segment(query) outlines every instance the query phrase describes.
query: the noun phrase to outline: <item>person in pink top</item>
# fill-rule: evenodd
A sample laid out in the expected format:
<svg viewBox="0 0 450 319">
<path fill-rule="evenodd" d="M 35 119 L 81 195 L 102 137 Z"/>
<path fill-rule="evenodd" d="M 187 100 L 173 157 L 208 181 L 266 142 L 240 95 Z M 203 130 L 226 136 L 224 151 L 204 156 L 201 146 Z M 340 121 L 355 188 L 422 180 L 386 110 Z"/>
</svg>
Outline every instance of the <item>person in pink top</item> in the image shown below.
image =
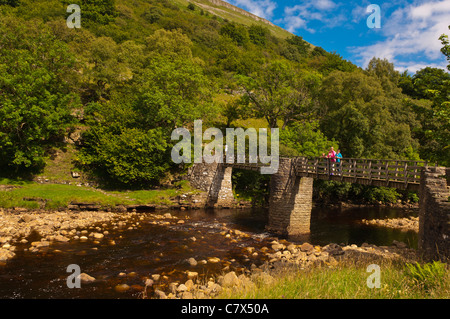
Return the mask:
<svg viewBox="0 0 450 319">
<path fill-rule="evenodd" d="M 333 175 L 335 162 L 336 162 L 336 152 L 335 152 L 333 147 L 331 147 L 328 153 L 327 157 L 331 163 L 331 170 L 330 175 Z"/>
<path fill-rule="evenodd" d="M 328 156 L 327 156 L 330 160 L 331 162 L 335 162 L 336 160 L 336 152 L 335 152 L 333 147 L 331 147 L 328 153 Z"/>
</svg>

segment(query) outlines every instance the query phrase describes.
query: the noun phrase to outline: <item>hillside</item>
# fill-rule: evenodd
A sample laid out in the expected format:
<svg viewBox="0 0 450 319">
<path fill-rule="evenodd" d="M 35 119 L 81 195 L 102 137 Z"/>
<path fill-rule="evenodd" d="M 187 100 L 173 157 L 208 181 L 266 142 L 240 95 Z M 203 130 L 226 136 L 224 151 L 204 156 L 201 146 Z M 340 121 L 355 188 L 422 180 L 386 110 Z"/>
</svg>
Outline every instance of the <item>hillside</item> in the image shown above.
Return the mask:
<svg viewBox="0 0 450 319">
<path fill-rule="evenodd" d="M 420 71 L 413 77 L 396 72 L 389 61 L 374 58 L 365 71 L 339 56 L 316 47 L 263 19 L 219 0 L 125 0 L 121 1 L 61 0 L 0 1 L 0 104 L 0 174 L 9 177 L 68 177 L 68 171 L 75 171 L 101 184 L 127 188 L 146 188 L 158 185 L 168 176 L 184 172 L 187 165 L 177 165 L 171 161 L 172 131 L 178 127 L 192 128 L 194 119 L 203 119 L 203 127 L 280 127 L 280 154 L 285 155 L 319 156 L 332 146 L 341 148 L 344 157 L 368 157 L 433 160 L 447 165 L 450 150 L 445 108 L 448 94 L 448 73 L 430 68 Z M 81 29 L 69 29 L 66 23 L 68 2 L 79 4 L 81 8 Z M 258 189 L 257 177 L 236 176 L 237 185 Z M 73 145 L 64 143 L 74 134 L 78 135 Z M 365 192 L 340 187 L 342 193 Z"/>
<path fill-rule="evenodd" d="M 183 0 L 175 0 L 179 3 L 186 6 L 190 3 L 192 3 L 202 9 L 210 13 L 218 16 L 223 19 L 234 22 L 242 24 L 248 26 L 255 24 L 260 25 L 266 27 L 276 36 L 282 38 L 287 38 L 293 36 L 293 34 L 287 31 L 282 28 L 275 25 L 271 22 L 263 18 L 259 17 L 240 8 L 221 0 L 191 0 L 187 1 Z"/>
</svg>

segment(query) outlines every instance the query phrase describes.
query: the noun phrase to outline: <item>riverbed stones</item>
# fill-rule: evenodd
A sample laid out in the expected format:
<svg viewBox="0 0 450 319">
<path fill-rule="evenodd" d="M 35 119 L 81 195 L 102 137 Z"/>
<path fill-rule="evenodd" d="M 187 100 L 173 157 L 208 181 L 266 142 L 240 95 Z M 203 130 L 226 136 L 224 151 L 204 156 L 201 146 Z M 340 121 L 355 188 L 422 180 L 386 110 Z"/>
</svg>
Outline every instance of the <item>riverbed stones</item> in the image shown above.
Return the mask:
<svg viewBox="0 0 450 319">
<path fill-rule="evenodd" d="M 197 266 L 198 262 L 194 259 L 196 258 L 191 257 L 186 260 L 186 261 L 189 265 L 194 267 Z"/>
<path fill-rule="evenodd" d="M 158 289 L 155 289 L 154 293 L 154 297 L 157 299 L 167 299 L 167 295 L 162 291 Z"/>
<path fill-rule="evenodd" d="M 96 239 L 100 239 L 104 238 L 104 235 L 101 233 L 93 233 L 93 237 Z"/>
<path fill-rule="evenodd" d="M 78 277 L 78 278 L 82 284 L 88 284 L 96 281 L 96 278 L 89 275 L 85 273 L 81 273 Z"/>
<path fill-rule="evenodd" d="M 419 230 L 419 219 L 418 217 L 410 216 L 411 217 L 403 218 L 380 219 L 369 219 L 371 220 L 364 219 L 363 218 L 362 223 L 369 225 L 379 226 L 391 228 L 399 229 L 403 231 L 413 231 L 418 232 Z"/>
<path fill-rule="evenodd" d="M 209 263 L 216 263 L 220 262 L 220 258 L 216 257 L 209 257 L 208 260 Z"/>
<path fill-rule="evenodd" d="M 193 279 L 197 277 L 198 276 L 198 272 L 194 272 L 188 271 L 186 272 L 188 279 Z"/>
<path fill-rule="evenodd" d="M 15 255 L 15 253 L 7 249 L 1 248 L 0 249 L 0 261 L 3 262 L 8 260 L 9 259 L 13 258 Z"/>
<path fill-rule="evenodd" d="M 116 285 L 115 288 L 114 288 L 116 292 L 118 292 L 122 293 L 128 291 L 130 288 L 130 286 L 126 284 L 118 284 L 120 285 Z"/>
<path fill-rule="evenodd" d="M 187 286 L 184 284 L 180 284 L 176 289 L 177 292 L 184 292 L 188 290 Z"/>
<path fill-rule="evenodd" d="M 314 250 L 314 246 L 313 246 L 310 244 L 306 242 L 304 243 L 299 247 L 302 252 L 310 252 Z"/>
<path fill-rule="evenodd" d="M 159 280 L 161 276 L 160 274 L 152 274 L 151 276 L 152 280 L 156 281 L 155 282 Z"/>
</svg>

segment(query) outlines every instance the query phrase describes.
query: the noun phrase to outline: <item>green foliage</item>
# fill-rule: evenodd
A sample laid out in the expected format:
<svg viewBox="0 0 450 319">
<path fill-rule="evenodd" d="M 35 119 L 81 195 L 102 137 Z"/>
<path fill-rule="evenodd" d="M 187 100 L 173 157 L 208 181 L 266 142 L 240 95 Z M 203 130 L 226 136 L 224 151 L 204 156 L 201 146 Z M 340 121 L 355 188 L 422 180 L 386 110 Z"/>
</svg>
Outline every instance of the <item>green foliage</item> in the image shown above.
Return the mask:
<svg viewBox="0 0 450 319">
<path fill-rule="evenodd" d="M 147 11 L 145 11 L 145 12 L 142 16 L 145 20 L 152 24 L 160 20 L 164 15 L 160 9 L 156 7 L 152 7 Z"/>
<path fill-rule="evenodd" d="M 0 5 L 10 5 L 8 6 L 16 7 L 20 5 L 20 0 L 0 0 Z"/>
<path fill-rule="evenodd" d="M 441 49 L 442 55 L 443 53 L 449 63 L 447 66 L 447 68 L 450 72 L 450 43 L 448 37 L 448 35 L 442 34 L 439 39 L 441 42 L 443 46 Z M 450 24 L 449 26 L 449 31 L 450 29 Z"/>
<path fill-rule="evenodd" d="M 401 82 L 402 91 L 417 100 L 409 100 L 408 103 L 412 105 L 416 114 L 422 125 L 420 129 L 416 129 L 415 134 L 421 144 L 420 153 L 423 158 L 431 161 L 435 161 L 442 165 L 446 166 L 450 165 L 450 89 L 450 74 L 441 69 L 427 67 L 418 71 L 411 77 L 404 75 Z"/>
<path fill-rule="evenodd" d="M 249 26 L 248 32 L 249 38 L 251 42 L 257 45 L 264 46 L 267 44 L 268 38 L 270 36 L 270 32 L 268 28 L 258 25 L 253 25 Z"/>
<path fill-rule="evenodd" d="M 376 203 L 380 202 L 385 204 L 388 203 L 395 203 L 400 196 L 400 194 L 394 188 L 378 187 L 369 187 L 364 191 L 363 196 L 366 201 L 372 203 Z"/>
<path fill-rule="evenodd" d="M 196 7 L 194 4 L 190 3 L 189 3 L 187 7 L 189 10 L 194 11 L 195 11 Z"/>
<path fill-rule="evenodd" d="M 417 203 L 419 202 L 419 198 L 417 193 L 409 192 L 408 193 L 408 200 L 413 203 Z"/>
<path fill-rule="evenodd" d="M 118 183 L 124 186 L 131 187 L 135 186 L 144 187 L 157 183 L 165 173 L 169 167 L 168 160 L 168 145 L 162 129 L 152 129 L 147 131 L 130 128 L 124 128 L 119 132 L 112 132 L 106 128 L 97 127 L 88 132 L 84 137 L 84 150 L 80 152 L 79 163 L 82 166 L 88 167 L 93 171 L 106 183 L 110 182 Z"/>
<path fill-rule="evenodd" d="M 15 19 L 5 18 L 0 23 L 0 83 L 0 163 L 3 173 L 42 169 L 44 162 L 44 156 L 49 149 L 62 141 L 67 129 L 74 122 L 70 111 L 79 105 L 79 98 L 71 91 L 70 78 L 74 73 L 75 60 L 66 45 L 51 35 L 45 25 L 32 23 Z"/>
<path fill-rule="evenodd" d="M 433 261 L 432 263 L 428 263 L 421 265 L 417 262 L 413 264 L 407 263 L 405 266 L 405 272 L 406 276 L 413 280 L 414 283 L 420 286 L 424 287 L 425 290 L 429 290 L 434 288 L 438 286 L 442 283 L 445 278 L 446 272 L 446 264 L 439 261 Z"/>
<path fill-rule="evenodd" d="M 115 0 L 64 0 L 65 5 L 73 4 L 77 4 L 80 6 L 82 15 L 82 24 L 86 23 L 89 27 L 95 24 L 102 25 L 106 25 L 114 21 L 118 14 L 118 13 L 115 7 Z"/>
<path fill-rule="evenodd" d="M 220 30 L 220 34 L 223 36 L 231 38 L 237 45 L 242 46 L 247 44 L 249 40 L 249 34 L 247 30 L 244 26 L 236 24 L 237 23 L 228 23 L 224 25 L 223 25 Z"/>
<path fill-rule="evenodd" d="M 258 172 L 249 171 L 245 170 L 233 170 L 232 179 L 232 183 L 234 186 L 234 192 L 236 195 L 237 199 L 249 199 L 254 206 L 264 206 L 268 204 L 268 196 L 270 177 L 267 175 L 263 175 Z"/>
<path fill-rule="evenodd" d="M 295 122 L 285 129 L 280 131 L 280 143 L 296 151 L 295 155 L 299 156 L 316 157 L 320 156 L 332 146 L 337 150 L 338 146 L 336 141 L 329 141 L 320 130 L 318 122 L 311 122 L 313 123 L 303 122 L 305 123 Z"/>
<path fill-rule="evenodd" d="M 411 109 L 399 98 L 390 96 L 392 92 L 385 91 L 377 76 L 371 76 L 358 71 L 348 72 L 334 71 L 324 79 L 321 91 L 320 98 L 325 108 L 321 121 L 321 128 L 328 138 L 335 138 L 339 143 L 344 155 L 348 157 L 387 158 L 406 158 L 417 159 L 418 142 L 414 140 L 410 129 L 418 124 Z"/>
<path fill-rule="evenodd" d="M 320 83 L 320 76 L 312 72 L 296 73 L 292 65 L 288 61 L 282 60 L 275 60 L 265 65 L 258 72 L 254 72 L 250 77 L 240 77 L 239 82 L 249 100 L 251 106 L 255 111 L 256 117 L 264 117 L 271 128 L 278 127 L 278 120 L 283 120 L 283 129 L 292 121 L 306 119 L 314 104 L 311 98 L 313 91 Z"/>
</svg>

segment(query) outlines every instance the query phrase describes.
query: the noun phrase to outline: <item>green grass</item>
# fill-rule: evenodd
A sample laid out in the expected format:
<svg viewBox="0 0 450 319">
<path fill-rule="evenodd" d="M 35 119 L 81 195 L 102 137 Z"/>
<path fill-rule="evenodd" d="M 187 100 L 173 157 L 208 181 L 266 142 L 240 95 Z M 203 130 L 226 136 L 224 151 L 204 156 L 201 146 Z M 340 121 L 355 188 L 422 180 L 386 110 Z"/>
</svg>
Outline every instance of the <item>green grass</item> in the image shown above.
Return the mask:
<svg viewBox="0 0 450 319">
<path fill-rule="evenodd" d="M 274 283 L 269 284 L 262 282 L 257 282 L 257 289 L 247 290 L 225 290 L 218 298 L 249 299 L 374 299 L 433 299 L 450 298 L 450 278 L 448 268 L 443 272 L 439 282 L 431 288 L 425 286 L 410 275 L 405 264 L 388 261 L 381 261 L 380 265 L 381 283 L 380 288 L 368 288 L 367 279 L 373 273 L 365 271 L 370 262 L 357 265 L 353 264 L 340 265 L 333 269 L 322 267 L 309 270 L 301 270 L 291 271 L 277 275 Z"/>
<path fill-rule="evenodd" d="M 42 208 L 51 209 L 65 208 L 72 202 L 80 202 L 112 207 L 120 204 L 125 205 L 137 204 L 141 205 L 146 204 L 170 204 L 170 198 L 188 192 L 195 192 L 187 181 L 180 182 L 177 188 L 172 189 L 154 190 L 120 191 L 106 191 L 88 187 L 72 185 L 56 184 L 41 184 L 33 182 L 17 181 L 6 179 L 1 179 L 0 185 L 12 185 L 20 187 L 5 191 L 0 191 L 0 207 L 7 208 L 20 207 L 32 209 Z"/>
</svg>

